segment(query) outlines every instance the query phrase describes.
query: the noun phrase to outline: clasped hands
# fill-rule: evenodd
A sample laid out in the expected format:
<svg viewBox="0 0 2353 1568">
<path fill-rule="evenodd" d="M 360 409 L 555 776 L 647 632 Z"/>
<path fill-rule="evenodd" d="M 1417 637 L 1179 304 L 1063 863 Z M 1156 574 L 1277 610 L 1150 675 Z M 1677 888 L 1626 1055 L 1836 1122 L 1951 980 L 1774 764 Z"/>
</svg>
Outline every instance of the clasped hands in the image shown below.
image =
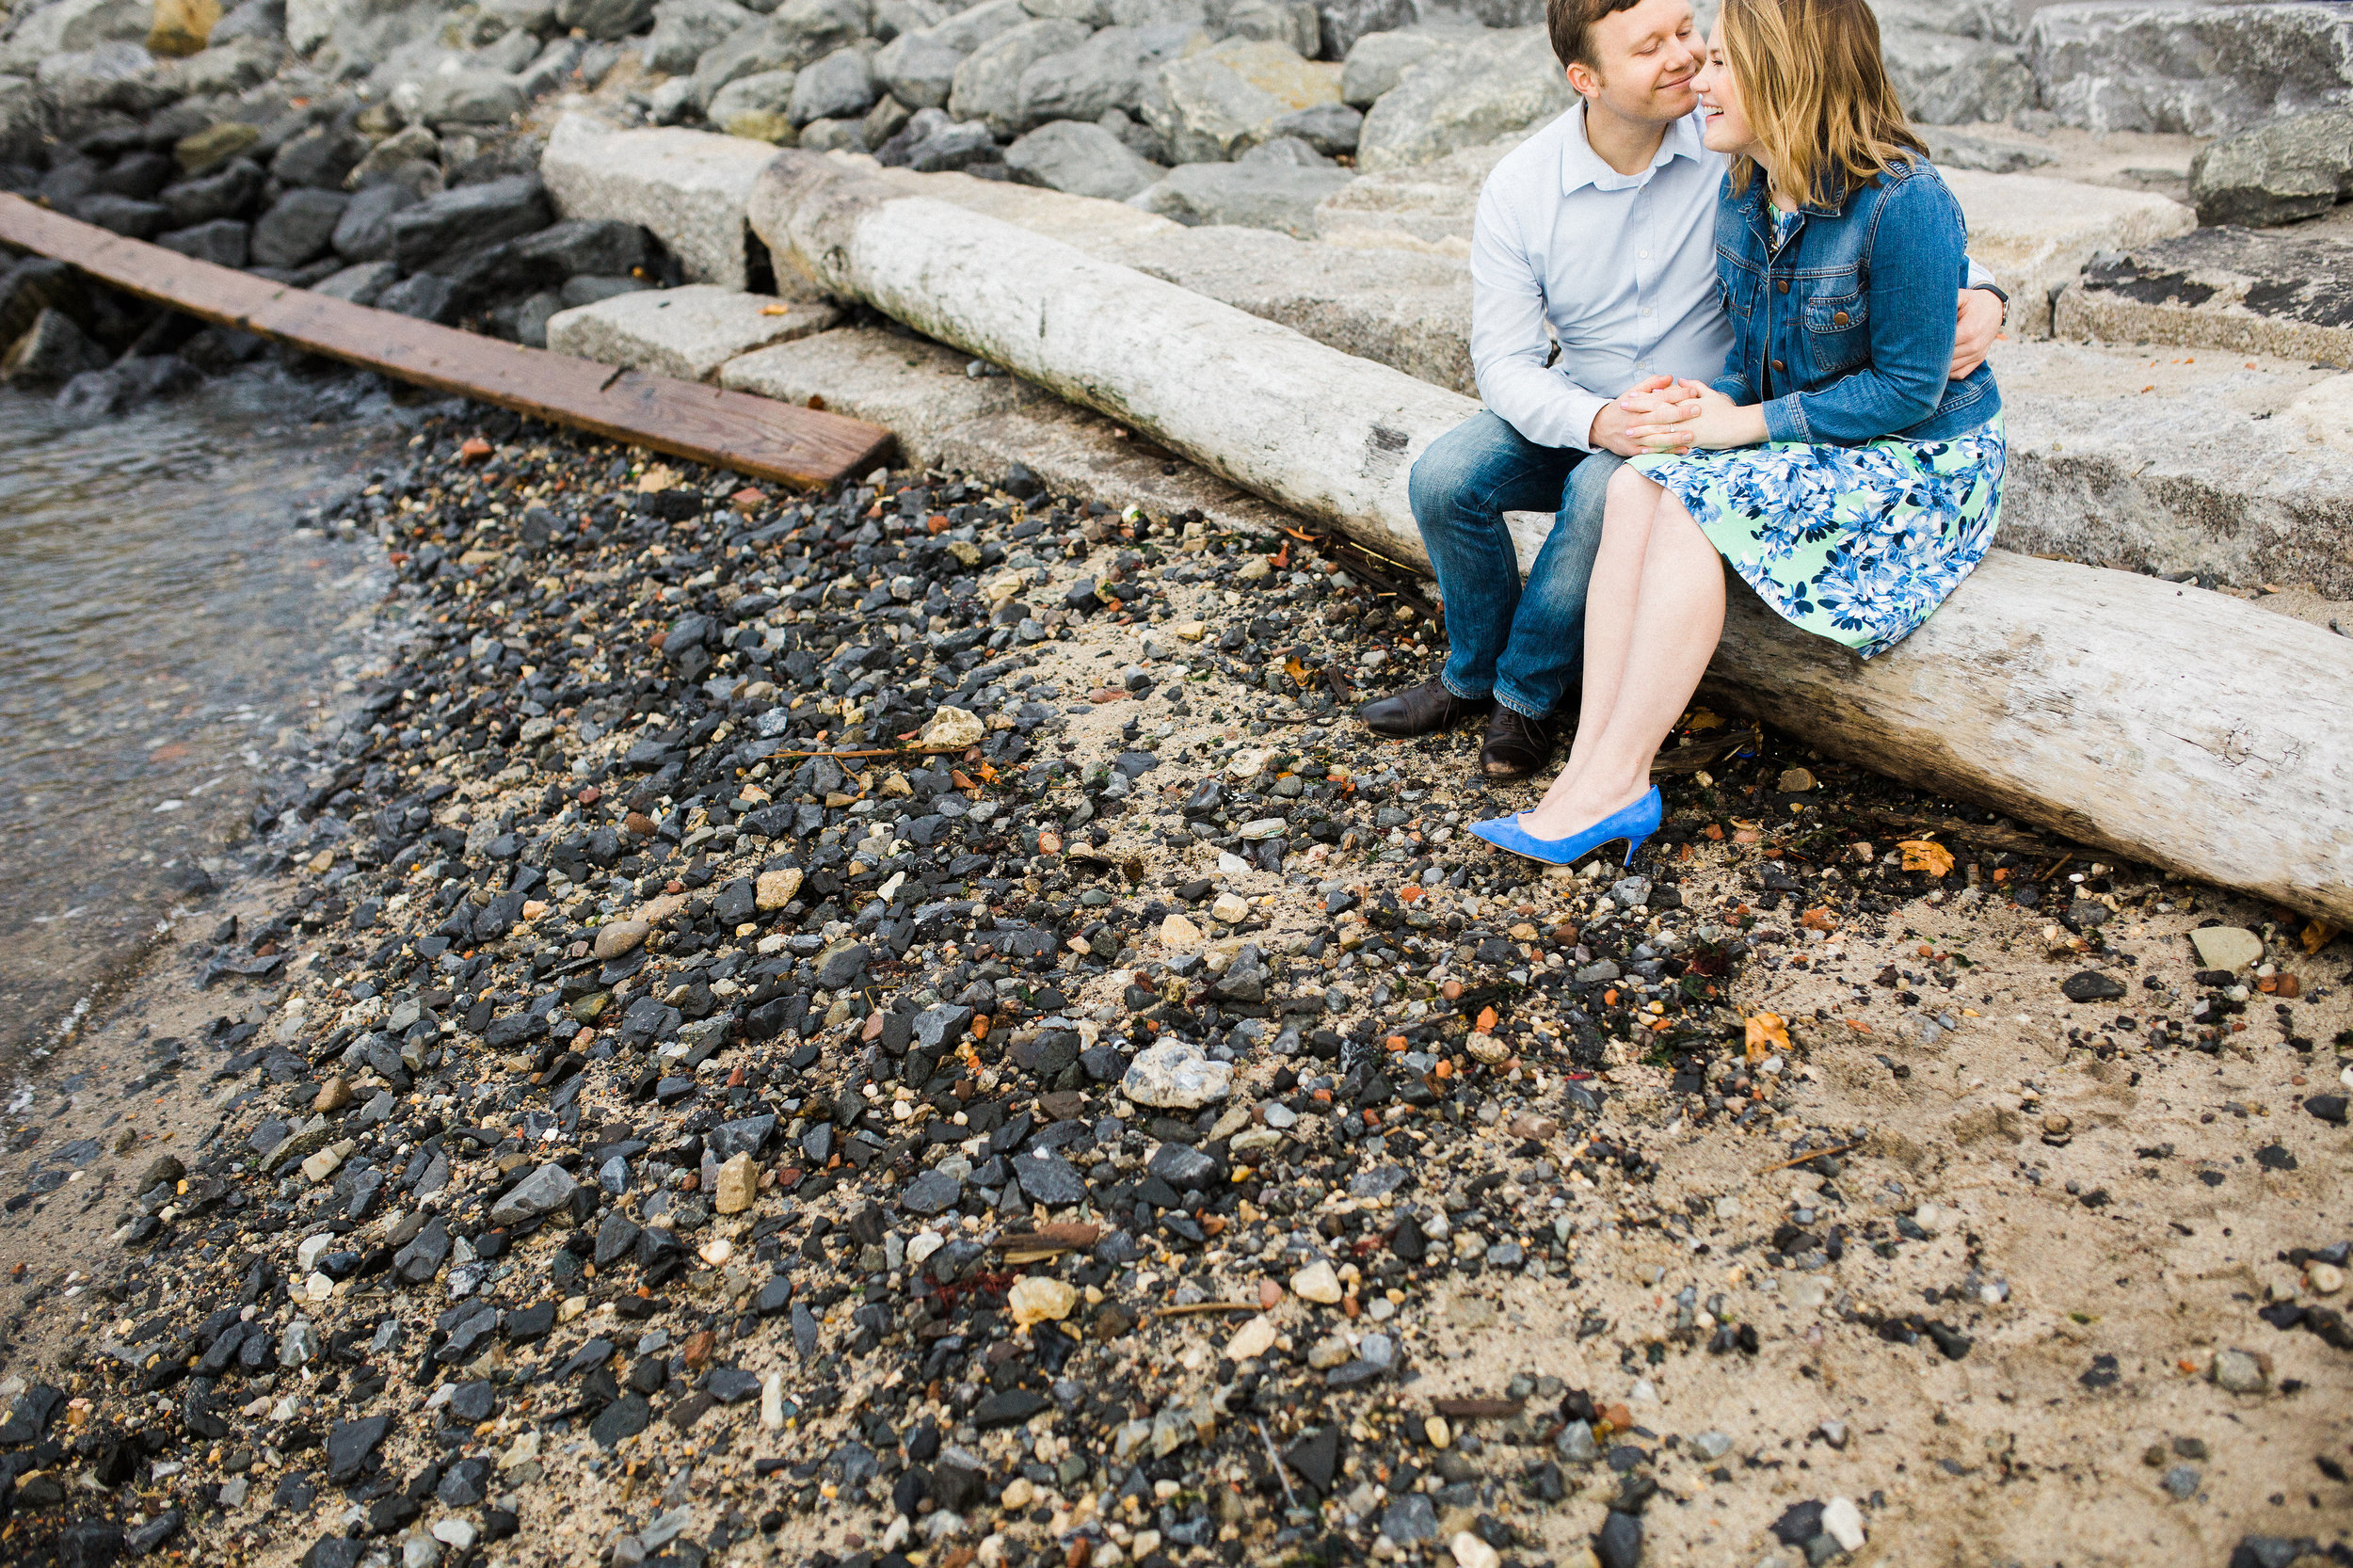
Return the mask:
<svg viewBox="0 0 2353 1568">
<path fill-rule="evenodd" d="M 1658 375 L 1643 380 L 1603 408 L 1595 417 L 1592 432 L 1593 446 L 1628 457 L 1656 454 L 1680 455 L 1696 448 L 1713 449 L 1749 444 L 1762 438 L 1751 428 L 1762 424 L 1761 410 L 1742 408 L 1710 386 Z"/>
</svg>

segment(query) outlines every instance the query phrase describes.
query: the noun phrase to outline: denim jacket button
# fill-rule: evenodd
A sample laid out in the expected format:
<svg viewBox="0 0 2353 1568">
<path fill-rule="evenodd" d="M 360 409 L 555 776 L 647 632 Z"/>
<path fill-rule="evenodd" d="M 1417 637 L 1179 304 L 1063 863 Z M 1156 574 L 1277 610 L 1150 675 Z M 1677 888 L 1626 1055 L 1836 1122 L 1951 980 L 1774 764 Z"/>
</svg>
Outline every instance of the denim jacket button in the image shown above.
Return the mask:
<svg viewBox="0 0 2353 1568">
<path fill-rule="evenodd" d="M 1833 316 L 1833 325 L 1840 328 L 1846 328 L 1849 323 L 1849 316 L 1848 312 L 1838 311 Z"/>
<path fill-rule="evenodd" d="M 1783 360 L 1776 359 L 1771 361 L 1771 367 L 1774 372 L 1779 373 L 1785 372 L 1786 367 Z"/>
<path fill-rule="evenodd" d="M 1778 281 L 1778 291 L 1785 296 L 1790 290 L 1790 281 L 1786 278 Z"/>
</svg>

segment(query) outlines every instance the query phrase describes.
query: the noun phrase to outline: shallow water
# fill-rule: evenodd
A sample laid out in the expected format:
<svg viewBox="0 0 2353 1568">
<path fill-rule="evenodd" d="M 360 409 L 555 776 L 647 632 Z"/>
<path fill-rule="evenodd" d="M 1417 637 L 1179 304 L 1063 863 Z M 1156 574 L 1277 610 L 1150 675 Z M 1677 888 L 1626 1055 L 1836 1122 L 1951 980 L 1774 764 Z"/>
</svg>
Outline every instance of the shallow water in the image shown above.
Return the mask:
<svg viewBox="0 0 2353 1568">
<path fill-rule="evenodd" d="M 51 1040 L 76 1006 L 149 946 L 200 866 L 230 875 L 262 775 L 308 751 L 296 737 L 351 660 L 358 626 L 384 588 L 379 547 L 367 538 L 296 532 L 296 517 L 392 456 L 405 437 L 383 398 L 258 368 L 117 419 L 76 423 L 37 392 L 0 388 L 0 1059 Z M 199 937 L 213 920 L 198 912 Z"/>
</svg>

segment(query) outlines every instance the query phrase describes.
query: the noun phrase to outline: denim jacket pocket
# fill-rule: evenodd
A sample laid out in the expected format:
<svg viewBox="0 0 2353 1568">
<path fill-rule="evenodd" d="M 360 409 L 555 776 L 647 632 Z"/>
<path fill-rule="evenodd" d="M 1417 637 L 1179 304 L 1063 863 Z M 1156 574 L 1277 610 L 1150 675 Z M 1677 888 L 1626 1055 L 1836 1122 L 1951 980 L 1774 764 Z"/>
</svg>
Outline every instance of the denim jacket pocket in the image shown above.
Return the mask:
<svg viewBox="0 0 2353 1568">
<path fill-rule="evenodd" d="M 1806 350 L 1817 377 L 1841 375 L 1865 363 L 1870 357 L 1867 294 L 1859 290 L 1851 293 L 1817 296 L 1805 300 L 1801 318 L 1805 332 Z"/>
</svg>

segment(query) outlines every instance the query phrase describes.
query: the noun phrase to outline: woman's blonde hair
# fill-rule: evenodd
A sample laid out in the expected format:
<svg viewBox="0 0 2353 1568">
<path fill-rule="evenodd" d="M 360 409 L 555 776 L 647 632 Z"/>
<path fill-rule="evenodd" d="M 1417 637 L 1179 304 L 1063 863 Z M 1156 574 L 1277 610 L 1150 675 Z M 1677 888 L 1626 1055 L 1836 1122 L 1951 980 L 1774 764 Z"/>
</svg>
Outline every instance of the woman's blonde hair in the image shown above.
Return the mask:
<svg viewBox="0 0 2353 1568">
<path fill-rule="evenodd" d="M 1886 74 L 1878 23 L 1865 0 L 1723 0 L 1721 15 L 1723 47 L 1745 113 L 1779 188 L 1809 201 L 1833 200 L 1909 155 L 1926 156 L 1926 147 L 1913 131 Z M 1743 155 L 1732 170 L 1735 194 L 1745 194 L 1758 161 Z"/>
</svg>

